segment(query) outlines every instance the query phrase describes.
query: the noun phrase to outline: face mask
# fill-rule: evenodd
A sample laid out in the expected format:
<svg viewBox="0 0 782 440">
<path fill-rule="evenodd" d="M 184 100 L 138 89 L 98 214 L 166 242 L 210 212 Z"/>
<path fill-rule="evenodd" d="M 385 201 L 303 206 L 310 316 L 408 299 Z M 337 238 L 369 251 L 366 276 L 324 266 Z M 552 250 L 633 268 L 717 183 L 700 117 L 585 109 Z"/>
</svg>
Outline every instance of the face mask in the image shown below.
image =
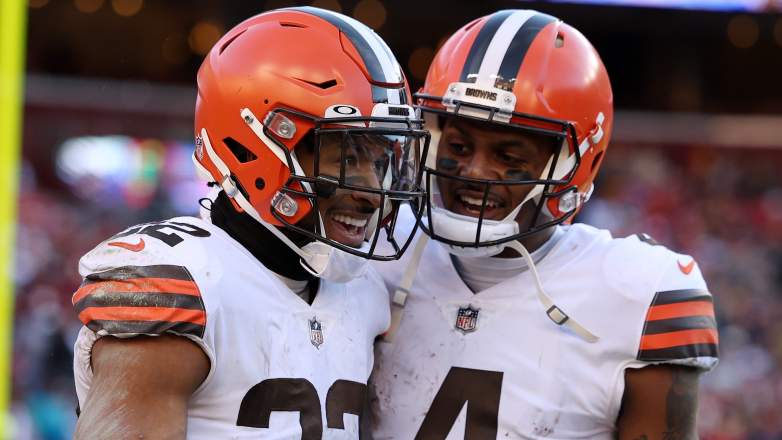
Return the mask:
<svg viewBox="0 0 782 440">
<path fill-rule="evenodd" d="M 302 254 L 302 266 L 313 275 L 324 280 L 335 283 L 345 283 L 361 277 L 365 274 L 368 267 L 368 260 L 359 256 L 348 253 L 324 243 L 318 241 L 314 241 L 306 245 L 301 248 Z"/>
</svg>

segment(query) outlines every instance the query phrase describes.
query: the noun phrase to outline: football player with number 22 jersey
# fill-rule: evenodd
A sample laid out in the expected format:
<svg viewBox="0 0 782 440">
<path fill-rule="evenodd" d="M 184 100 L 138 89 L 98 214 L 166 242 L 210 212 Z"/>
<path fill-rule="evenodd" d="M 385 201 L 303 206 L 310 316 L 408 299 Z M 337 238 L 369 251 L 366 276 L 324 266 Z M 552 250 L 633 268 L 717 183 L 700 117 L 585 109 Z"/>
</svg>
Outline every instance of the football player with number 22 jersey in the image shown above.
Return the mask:
<svg viewBox="0 0 782 440">
<path fill-rule="evenodd" d="M 388 291 L 368 260 L 396 260 L 410 243 L 414 232 L 394 230 L 401 205 L 424 206 L 419 163 L 425 155 L 429 139 L 414 111 L 402 70 L 385 43 L 368 27 L 342 14 L 311 7 L 274 10 L 251 18 L 233 28 L 215 44 L 199 69 L 193 160 L 199 173 L 215 188 L 215 199 L 202 199 L 203 218 L 182 217 L 134 226 L 104 241 L 81 259 L 79 269 L 85 280 L 72 299 L 83 326 L 75 346 L 74 369 L 80 411 L 76 439 L 358 439 L 373 359 L 373 342 L 389 325 Z"/>
<path fill-rule="evenodd" d="M 392 292 L 392 325 L 383 342 L 378 344 L 372 382 L 374 439 L 695 439 L 698 375 L 716 366 L 718 342 L 711 295 L 692 257 L 675 253 L 642 234 L 622 238 L 571 220 L 590 196 L 609 141 L 613 120 L 613 97 L 607 72 L 594 48 L 578 30 L 549 15 L 529 10 L 503 10 L 470 22 L 449 38 L 436 54 L 417 102 L 433 138 L 424 178 L 428 193 L 421 232 L 412 248 L 399 262 L 376 265 Z M 417 220 L 412 214 L 398 223 L 412 230 Z"/>
</svg>

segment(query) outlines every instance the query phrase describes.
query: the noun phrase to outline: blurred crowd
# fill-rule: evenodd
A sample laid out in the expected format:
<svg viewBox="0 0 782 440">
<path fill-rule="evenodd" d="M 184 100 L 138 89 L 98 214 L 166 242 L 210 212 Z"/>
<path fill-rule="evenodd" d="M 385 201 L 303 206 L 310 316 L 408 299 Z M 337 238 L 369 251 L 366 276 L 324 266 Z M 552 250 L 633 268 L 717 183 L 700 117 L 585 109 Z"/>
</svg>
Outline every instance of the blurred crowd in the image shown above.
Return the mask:
<svg viewBox="0 0 782 440">
<path fill-rule="evenodd" d="M 720 363 L 714 371 L 701 377 L 699 428 L 702 440 L 759 440 L 782 439 L 782 177 L 782 151 L 734 149 L 691 146 L 643 148 L 613 145 L 609 150 L 596 190 L 596 199 L 589 202 L 579 221 L 608 229 L 617 237 L 643 231 L 673 250 L 694 256 L 714 296 L 720 337 Z"/>
<path fill-rule="evenodd" d="M 782 278 L 782 151 L 766 150 L 722 149 L 693 146 L 635 146 L 611 145 L 595 194 L 578 221 L 609 229 L 617 237 L 643 231 L 676 251 L 694 255 L 715 297 L 720 332 L 721 360 L 717 369 L 701 378 L 699 429 L 703 440 L 782 439 Z M 72 346 L 80 325 L 71 308 L 70 297 L 81 281 L 77 271 L 78 258 L 100 241 L 134 223 L 177 215 L 163 197 L 143 210 L 83 201 L 64 189 L 56 190 L 38 185 L 31 167 L 23 167 L 17 235 L 12 414 L 14 422 L 14 440 L 59 440 L 71 438 L 76 418 L 76 404 L 72 373 Z M 198 211 L 197 201 L 193 199 L 191 215 Z"/>
</svg>

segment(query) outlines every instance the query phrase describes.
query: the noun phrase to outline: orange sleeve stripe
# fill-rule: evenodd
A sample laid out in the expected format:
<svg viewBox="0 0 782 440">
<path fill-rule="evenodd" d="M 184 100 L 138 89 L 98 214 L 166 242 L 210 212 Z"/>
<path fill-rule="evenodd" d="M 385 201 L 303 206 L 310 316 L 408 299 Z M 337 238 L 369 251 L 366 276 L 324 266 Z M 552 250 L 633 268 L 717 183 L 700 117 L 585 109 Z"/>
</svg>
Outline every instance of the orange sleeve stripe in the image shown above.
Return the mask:
<svg viewBox="0 0 782 440">
<path fill-rule="evenodd" d="M 196 310 L 161 307 L 90 307 L 85 309 L 79 314 L 79 318 L 82 323 L 86 324 L 94 320 L 135 321 L 155 321 L 178 322 L 187 322 L 204 326 L 206 325 L 206 313 L 202 310 Z"/>
<path fill-rule="evenodd" d="M 102 292 L 145 293 L 172 293 L 189 295 L 194 296 L 200 296 L 200 292 L 196 284 L 192 281 L 161 278 L 133 278 L 135 279 L 104 281 L 100 281 L 82 285 L 73 296 L 72 303 L 75 304 L 85 297 L 97 291 Z"/>
<path fill-rule="evenodd" d="M 661 305 L 650 307 L 646 319 L 648 321 L 693 316 L 707 316 L 714 317 L 713 303 L 706 301 L 689 301 L 685 302 Z"/>
<path fill-rule="evenodd" d="M 647 350 L 660 349 L 693 344 L 718 344 L 718 332 L 714 329 L 694 329 L 651 335 L 644 335 L 641 339 L 640 350 Z"/>
</svg>

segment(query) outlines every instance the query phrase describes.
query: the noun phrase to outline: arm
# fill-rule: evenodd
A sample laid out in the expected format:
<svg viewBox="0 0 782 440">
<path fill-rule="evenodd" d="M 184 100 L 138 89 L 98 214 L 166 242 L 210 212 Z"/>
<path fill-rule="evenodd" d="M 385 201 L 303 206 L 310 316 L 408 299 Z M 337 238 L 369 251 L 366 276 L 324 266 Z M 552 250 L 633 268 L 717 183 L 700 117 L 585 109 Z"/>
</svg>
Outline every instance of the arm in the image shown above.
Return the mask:
<svg viewBox="0 0 782 440">
<path fill-rule="evenodd" d="M 130 339 L 118 339 L 111 337 L 104 337 L 95 342 L 92 352 L 93 381 L 77 424 L 74 440 L 96 439 L 184 439 L 186 434 L 186 414 L 188 399 L 207 376 L 210 366 L 208 358 L 201 348 L 184 337 L 168 335 L 156 337 L 138 337 Z"/>
<path fill-rule="evenodd" d="M 617 420 L 617 439 L 624 440 L 697 440 L 696 421 L 698 402 L 698 384 L 699 370 L 689 367 L 670 365 L 658 365 L 637 369 L 628 369 L 625 373 L 626 385 L 619 416 Z"/>
</svg>

